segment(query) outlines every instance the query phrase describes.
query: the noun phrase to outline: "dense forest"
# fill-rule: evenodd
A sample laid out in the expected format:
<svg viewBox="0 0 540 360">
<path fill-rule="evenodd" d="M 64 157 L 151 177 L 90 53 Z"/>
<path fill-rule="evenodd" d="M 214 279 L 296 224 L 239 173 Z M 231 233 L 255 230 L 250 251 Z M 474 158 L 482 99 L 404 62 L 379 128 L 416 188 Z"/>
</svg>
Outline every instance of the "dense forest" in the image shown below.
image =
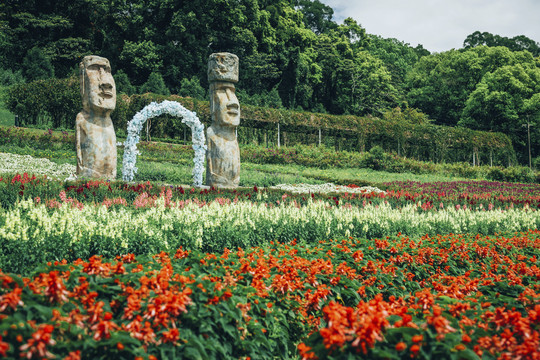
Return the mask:
<svg viewBox="0 0 540 360">
<path fill-rule="evenodd" d="M 504 132 L 510 136 L 521 162 L 528 163 L 527 128 L 531 131 L 532 157 L 540 157 L 540 44 L 522 35 L 510 38 L 478 31 L 464 39 L 463 48 L 432 54 L 421 46 L 414 47 L 396 39 L 386 39 L 370 33 L 350 17 L 339 23 L 333 20 L 333 9 L 318 0 L 109 0 L 1 0 L 0 12 L 0 86 L 53 77 L 62 78 L 76 74 L 78 61 L 85 55 L 96 54 L 108 58 L 112 64 L 118 90 L 127 94 L 147 92 L 206 98 L 206 66 L 208 54 L 226 50 L 240 56 L 240 81 L 237 87 L 241 103 L 336 114 L 381 116 L 392 109 L 416 108 L 436 124 L 467 127 L 473 129 Z"/>
</svg>

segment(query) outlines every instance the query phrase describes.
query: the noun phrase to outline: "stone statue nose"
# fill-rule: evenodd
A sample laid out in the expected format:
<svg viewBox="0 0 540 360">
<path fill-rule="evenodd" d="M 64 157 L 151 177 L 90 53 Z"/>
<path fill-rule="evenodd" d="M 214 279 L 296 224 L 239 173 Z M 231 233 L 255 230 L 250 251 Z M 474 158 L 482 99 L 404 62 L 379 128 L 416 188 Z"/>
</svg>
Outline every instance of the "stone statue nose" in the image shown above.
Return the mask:
<svg viewBox="0 0 540 360">
<path fill-rule="evenodd" d="M 101 89 L 106 90 L 111 90 L 112 88 L 112 84 L 110 82 L 106 81 L 105 82 L 101 82 L 99 86 Z"/>
<path fill-rule="evenodd" d="M 237 100 L 235 94 L 232 89 L 227 89 L 226 92 L 227 97 L 230 103 L 231 102 L 237 103 Z"/>
<path fill-rule="evenodd" d="M 227 109 L 236 109 L 236 111 L 239 107 L 239 103 L 236 101 L 232 101 L 230 100 L 227 104 L 227 106 L 226 104 Z"/>
</svg>

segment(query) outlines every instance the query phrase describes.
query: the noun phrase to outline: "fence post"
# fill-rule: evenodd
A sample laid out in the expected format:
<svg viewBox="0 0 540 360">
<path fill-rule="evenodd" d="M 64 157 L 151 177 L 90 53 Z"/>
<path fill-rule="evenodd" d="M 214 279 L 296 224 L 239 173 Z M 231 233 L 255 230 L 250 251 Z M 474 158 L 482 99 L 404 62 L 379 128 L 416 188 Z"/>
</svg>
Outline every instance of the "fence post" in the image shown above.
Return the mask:
<svg viewBox="0 0 540 360">
<path fill-rule="evenodd" d="M 279 149 L 280 147 L 280 123 L 278 122 L 277 138 L 277 143 Z"/>
</svg>

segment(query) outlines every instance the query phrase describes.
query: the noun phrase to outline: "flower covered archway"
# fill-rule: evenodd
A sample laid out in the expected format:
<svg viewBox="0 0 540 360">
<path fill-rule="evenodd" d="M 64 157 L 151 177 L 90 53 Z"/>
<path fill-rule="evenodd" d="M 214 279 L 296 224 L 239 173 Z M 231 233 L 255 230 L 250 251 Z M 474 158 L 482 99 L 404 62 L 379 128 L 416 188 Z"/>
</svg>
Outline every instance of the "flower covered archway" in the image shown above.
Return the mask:
<svg viewBox="0 0 540 360">
<path fill-rule="evenodd" d="M 136 146 L 140 140 L 140 133 L 144 124 L 149 119 L 161 115 L 165 113 L 174 116 L 181 117 L 183 123 L 190 127 L 192 131 L 192 146 L 195 152 L 194 160 L 193 179 L 194 186 L 201 186 L 204 168 L 204 160 L 207 147 L 205 143 L 204 126 L 200 121 L 195 112 L 188 110 L 177 102 L 166 100 L 160 103 L 152 102 L 136 114 L 128 123 L 127 130 L 128 134 L 124 146 L 122 177 L 123 181 L 133 181 L 135 175 L 137 171 L 136 162 L 137 155 L 140 154 Z"/>
</svg>

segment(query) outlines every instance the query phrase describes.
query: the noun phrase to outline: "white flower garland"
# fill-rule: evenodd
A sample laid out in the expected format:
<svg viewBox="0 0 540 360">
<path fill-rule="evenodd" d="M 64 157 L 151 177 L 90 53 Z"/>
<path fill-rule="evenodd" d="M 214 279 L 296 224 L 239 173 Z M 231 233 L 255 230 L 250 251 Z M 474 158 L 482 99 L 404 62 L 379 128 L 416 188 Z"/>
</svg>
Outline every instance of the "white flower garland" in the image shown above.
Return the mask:
<svg viewBox="0 0 540 360">
<path fill-rule="evenodd" d="M 190 111 L 177 102 L 166 100 L 160 103 L 152 102 L 136 114 L 128 123 L 127 129 L 128 135 L 124 144 L 124 149 L 122 177 L 124 181 L 133 181 L 134 176 L 138 169 L 135 165 L 137 155 L 140 154 L 136 146 L 140 139 L 139 135 L 146 120 L 160 115 L 165 113 L 182 118 L 182 122 L 190 127 L 192 131 L 192 146 L 195 152 L 194 160 L 193 181 L 195 186 L 201 186 L 203 176 L 205 155 L 207 147 L 204 132 L 204 126 L 200 121 L 195 112 Z"/>
</svg>

